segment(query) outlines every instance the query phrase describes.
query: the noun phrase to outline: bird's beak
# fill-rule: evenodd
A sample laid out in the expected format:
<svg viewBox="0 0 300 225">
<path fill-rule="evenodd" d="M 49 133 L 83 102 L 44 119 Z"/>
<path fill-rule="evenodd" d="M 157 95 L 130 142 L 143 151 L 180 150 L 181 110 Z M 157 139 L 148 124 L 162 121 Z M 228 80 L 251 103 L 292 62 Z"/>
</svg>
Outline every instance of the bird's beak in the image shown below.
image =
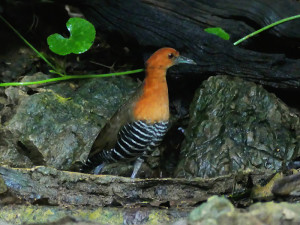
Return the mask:
<svg viewBox="0 0 300 225">
<path fill-rule="evenodd" d="M 175 60 L 175 64 L 185 63 L 188 64 L 192 64 L 196 65 L 196 62 L 191 59 L 188 58 L 183 56 L 178 56 Z"/>
</svg>

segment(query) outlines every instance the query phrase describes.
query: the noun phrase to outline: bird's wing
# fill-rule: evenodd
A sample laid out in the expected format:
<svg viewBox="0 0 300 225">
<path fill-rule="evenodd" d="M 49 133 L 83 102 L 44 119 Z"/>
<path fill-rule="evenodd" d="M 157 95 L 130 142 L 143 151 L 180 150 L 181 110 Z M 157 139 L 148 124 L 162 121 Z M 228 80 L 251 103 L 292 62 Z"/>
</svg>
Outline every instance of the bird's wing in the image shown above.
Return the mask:
<svg viewBox="0 0 300 225">
<path fill-rule="evenodd" d="M 96 154 L 105 149 L 110 149 L 114 147 L 117 141 L 118 131 L 119 133 L 120 128 L 126 124 L 131 122 L 134 120 L 133 115 L 133 109 L 134 105 L 137 100 L 141 95 L 143 90 L 143 83 L 127 102 L 125 102 L 107 123 L 104 127 L 100 132 L 94 142 L 88 158 L 92 157 Z"/>
</svg>

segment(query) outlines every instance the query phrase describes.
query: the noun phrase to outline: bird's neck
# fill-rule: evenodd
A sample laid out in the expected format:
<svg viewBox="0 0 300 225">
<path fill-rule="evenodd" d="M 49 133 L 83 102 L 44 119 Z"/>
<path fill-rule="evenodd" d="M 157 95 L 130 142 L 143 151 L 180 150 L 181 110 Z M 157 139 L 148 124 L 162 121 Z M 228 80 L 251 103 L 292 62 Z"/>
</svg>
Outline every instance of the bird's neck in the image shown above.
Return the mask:
<svg viewBox="0 0 300 225">
<path fill-rule="evenodd" d="M 144 81 L 143 91 L 141 96 L 135 106 L 134 111 L 135 117 L 136 119 L 148 121 L 149 123 L 153 123 L 163 121 L 167 121 L 169 118 L 169 108 L 168 89 L 166 79 L 166 70 L 159 68 L 147 68 L 146 71 L 146 77 Z"/>
<path fill-rule="evenodd" d="M 168 89 L 166 79 L 166 70 L 164 69 L 156 69 L 152 68 L 146 70 L 146 76 L 144 82 L 144 87 L 143 96 L 152 97 L 159 97 L 159 96 L 163 97 L 163 96 L 168 98 Z"/>
</svg>

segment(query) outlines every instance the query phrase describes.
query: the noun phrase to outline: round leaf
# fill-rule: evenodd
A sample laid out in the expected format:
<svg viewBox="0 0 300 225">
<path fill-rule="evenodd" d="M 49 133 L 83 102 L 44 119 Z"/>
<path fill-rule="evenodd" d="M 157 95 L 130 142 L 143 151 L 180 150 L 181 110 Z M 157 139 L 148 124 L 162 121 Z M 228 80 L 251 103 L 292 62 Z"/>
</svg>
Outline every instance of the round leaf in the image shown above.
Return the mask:
<svg viewBox="0 0 300 225">
<path fill-rule="evenodd" d="M 76 54 L 80 54 L 86 52 L 92 45 L 94 41 L 96 33 L 94 26 L 86 20 L 81 18 L 70 18 L 67 23 L 67 28 L 70 33 L 70 38 L 65 38 L 61 35 L 56 33 L 51 35 L 47 38 L 47 42 L 49 46 L 50 50 L 57 54 L 62 55 L 66 55 L 72 53 Z"/>
<path fill-rule="evenodd" d="M 205 32 L 213 34 L 220 37 L 221 38 L 225 40 L 229 40 L 230 36 L 230 35 L 221 28 L 219 27 L 215 27 L 213 28 L 208 28 L 204 29 Z"/>
</svg>

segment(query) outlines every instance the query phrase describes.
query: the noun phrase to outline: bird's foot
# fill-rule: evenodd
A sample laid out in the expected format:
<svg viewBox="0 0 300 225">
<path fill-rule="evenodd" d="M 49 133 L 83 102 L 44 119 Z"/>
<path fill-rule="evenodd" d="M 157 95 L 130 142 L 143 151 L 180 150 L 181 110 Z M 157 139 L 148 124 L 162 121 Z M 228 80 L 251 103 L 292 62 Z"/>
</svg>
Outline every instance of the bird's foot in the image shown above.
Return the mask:
<svg viewBox="0 0 300 225">
<path fill-rule="evenodd" d="M 100 174 L 101 171 L 106 164 L 105 162 L 104 162 L 100 164 L 94 169 L 93 173 L 96 175 Z"/>
<path fill-rule="evenodd" d="M 137 158 L 134 164 L 134 167 L 133 172 L 131 176 L 131 178 L 135 178 L 141 166 L 144 161 L 143 159 L 139 157 L 140 158 Z"/>
</svg>

